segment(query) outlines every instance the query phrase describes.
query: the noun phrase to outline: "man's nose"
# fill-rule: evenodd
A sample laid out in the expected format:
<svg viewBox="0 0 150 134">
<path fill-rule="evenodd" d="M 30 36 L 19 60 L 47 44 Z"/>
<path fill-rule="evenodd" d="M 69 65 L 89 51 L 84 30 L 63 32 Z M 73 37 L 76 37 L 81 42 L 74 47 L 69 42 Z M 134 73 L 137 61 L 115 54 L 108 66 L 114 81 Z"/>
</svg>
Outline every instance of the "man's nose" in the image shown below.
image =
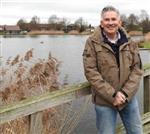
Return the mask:
<svg viewBox="0 0 150 134">
<path fill-rule="evenodd" d="M 113 24 L 113 21 L 111 20 L 109 20 L 108 24 L 109 22 L 109 25 Z"/>
</svg>

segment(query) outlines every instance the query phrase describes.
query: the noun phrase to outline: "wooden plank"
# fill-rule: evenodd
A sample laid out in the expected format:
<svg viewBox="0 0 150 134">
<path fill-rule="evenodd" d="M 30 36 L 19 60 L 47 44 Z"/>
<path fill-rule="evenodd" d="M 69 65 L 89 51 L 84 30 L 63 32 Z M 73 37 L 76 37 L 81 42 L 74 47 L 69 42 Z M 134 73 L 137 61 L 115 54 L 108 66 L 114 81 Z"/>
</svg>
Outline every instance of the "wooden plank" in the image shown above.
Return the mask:
<svg viewBox="0 0 150 134">
<path fill-rule="evenodd" d="M 144 134 L 149 134 L 150 132 L 150 112 L 147 113 L 141 116 L 143 117 L 141 117 L 143 128 Z M 116 132 L 118 134 L 125 134 L 125 129 L 123 125 L 124 124 L 121 124 L 117 127 Z"/>
<path fill-rule="evenodd" d="M 42 120 L 43 114 L 42 112 L 38 112 L 36 113 L 35 113 L 31 115 L 30 116 L 30 130 L 29 134 L 42 134 L 43 126 Z"/>
<path fill-rule="evenodd" d="M 150 49 L 148 48 L 140 48 L 140 52 L 141 50 L 144 51 L 149 51 Z"/>
<path fill-rule="evenodd" d="M 144 72 L 143 76 L 145 76 L 143 77 L 150 75 L 150 64 L 146 64 L 143 66 Z"/>
<path fill-rule="evenodd" d="M 86 82 L 84 83 L 78 84 L 73 86 L 69 86 L 60 90 L 55 91 L 50 93 L 46 93 L 42 95 L 29 98 L 25 100 L 15 103 L 5 106 L 1 106 L 0 109 L 0 124 L 16 119 L 22 117 L 32 114 L 36 112 L 41 111 L 45 109 L 59 105 L 73 100 L 74 99 L 78 98 L 82 96 L 89 95 L 90 93 L 90 84 Z"/>
<path fill-rule="evenodd" d="M 149 112 L 150 112 L 150 75 L 146 76 L 144 78 L 144 113 Z"/>
</svg>

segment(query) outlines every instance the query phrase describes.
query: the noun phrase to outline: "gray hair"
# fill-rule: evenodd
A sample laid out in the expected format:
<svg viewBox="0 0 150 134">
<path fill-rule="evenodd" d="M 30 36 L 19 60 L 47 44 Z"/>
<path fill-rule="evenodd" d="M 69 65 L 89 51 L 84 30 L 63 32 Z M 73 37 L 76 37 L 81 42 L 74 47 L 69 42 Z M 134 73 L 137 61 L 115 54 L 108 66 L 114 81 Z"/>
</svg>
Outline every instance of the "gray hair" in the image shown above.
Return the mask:
<svg viewBox="0 0 150 134">
<path fill-rule="evenodd" d="M 104 13 L 105 13 L 109 11 L 113 11 L 117 13 L 120 18 L 120 16 L 119 9 L 118 11 L 115 7 L 111 6 L 107 6 L 103 8 L 101 12 L 101 18 L 103 18 Z"/>
</svg>

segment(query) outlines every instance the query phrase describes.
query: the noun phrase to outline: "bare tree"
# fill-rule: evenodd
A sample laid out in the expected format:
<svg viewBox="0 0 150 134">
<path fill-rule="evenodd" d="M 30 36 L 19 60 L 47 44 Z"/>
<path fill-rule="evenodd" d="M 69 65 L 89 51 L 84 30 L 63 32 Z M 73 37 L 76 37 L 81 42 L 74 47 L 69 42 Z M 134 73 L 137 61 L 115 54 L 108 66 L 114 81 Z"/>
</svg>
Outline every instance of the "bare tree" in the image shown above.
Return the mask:
<svg viewBox="0 0 150 134">
<path fill-rule="evenodd" d="M 79 28 L 79 32 L 81 32 L 85 31 L 85 30 L 88 26 L 87 22 L 84 21 L 82 17 L 78 18 L 75 22 L 76 23 L 74 23 L 77 28 L 78 30 Z"/>
<path fill-rule="evenodd" d="M 17 23 L 17 24 L 20 28 L 21 30 L 28 31 L 27 23 L 25 19 L 19 19 Z"/>
<path fill-rule="evenodd" d="M 58 23 L 59 19 L 56 15 L 51 15 L 48 20 L 48 24 L 54 24 Z"/>
<path fill-rule="evenodd" d="M 30 22 L 32 24 L 39 24 L 40 22 L 40 18 L 36 16 L 33 16 Z"/>
<path fill-rule="evenodd" d="M 143 33 L 146 33 L 150 31 L 150 22 L 148 13 L 144 10 L 141 10 L 140 18 L 141 18 L 140 26 L 142 27 Z"/>
<path fill-rule="evenodd" d="M 149 19 L 149 16 L 146 10 L 141 10 L 140 18 L 142 22 L 142 20 L 145 20 Z"/>
<path fill-rule="evenodd" d="M 136 31 L 141 30 L 141 28 L 139 24 L 139 17 L 132 13 L 132 14 L 129 15 L 126 27 L 128 31 Z"/>
<path fill-rule="evenodd" d="M 121 15 L 122 26 L 126 28 L 128 23 L 128 19 L 126 15 L 124 14 Z"/>
<path fill-rule="evenodd" d="M 128 18 L 128 23 L 130 24 L 137 25 L 138 23 L 138 19 L 139 21 L 138 17 L 139 16 L 137 16 L 132 13 L 132 15 L 131 13 L 129 17 Z"/>
</svg>

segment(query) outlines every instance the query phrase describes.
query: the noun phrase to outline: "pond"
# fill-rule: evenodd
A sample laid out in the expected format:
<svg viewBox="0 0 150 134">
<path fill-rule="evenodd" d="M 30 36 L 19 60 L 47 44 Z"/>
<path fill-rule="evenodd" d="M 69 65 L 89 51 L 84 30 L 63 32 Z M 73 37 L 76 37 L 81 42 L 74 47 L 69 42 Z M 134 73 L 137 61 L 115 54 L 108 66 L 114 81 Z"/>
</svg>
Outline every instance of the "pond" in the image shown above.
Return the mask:
<svg viewBox="0 0 150 134">
<path fill-rule="evenodd" d="M 48 58 L 49 52 L 51 52 L 51 55 L 56 58 L 61 62 L 59 69 L 60 74 L 59 76 L 59 80 L 61 84 L 66 77 L 69 84 L 73 84 L 86 81 L 83 71 L 82 57 L 82 53 L 84 48 L 85 42 L 88 36 L 67 35 L 51 36 L 45 35 L 41 35 L 39 36 L 15 36 L 5 37 L 5 38 L 1 36 L 1 42 L 2 44 L 1 53 L 3 61 L 5 61 L 10 57 L 14 58 L 18 54 L 22 56 L 23 55 L 29 50 L 33 48 L 34 50 L 33 49 L 34 58 L 39 58 L 43 59 Z M 87 134 L 96 133 L 95 122 L 95 116 L 94 109 L 92 104 L 90 104 L 88 109 L 85 115 L 82 119 L 75 131 L 75 133 L 80 134 L 86 133 Z M 143 64 L 148 63 L 150 63 L 150 51 L 142 50 L 140 50 L 140 54 L 142 59 Z M 141 80 L 140 89 L 137 95 L 138 97 L 140 108 L 141 114 L 143 111 L 143 92 L 142 88 L 143 84 Z"/>
</svg>

